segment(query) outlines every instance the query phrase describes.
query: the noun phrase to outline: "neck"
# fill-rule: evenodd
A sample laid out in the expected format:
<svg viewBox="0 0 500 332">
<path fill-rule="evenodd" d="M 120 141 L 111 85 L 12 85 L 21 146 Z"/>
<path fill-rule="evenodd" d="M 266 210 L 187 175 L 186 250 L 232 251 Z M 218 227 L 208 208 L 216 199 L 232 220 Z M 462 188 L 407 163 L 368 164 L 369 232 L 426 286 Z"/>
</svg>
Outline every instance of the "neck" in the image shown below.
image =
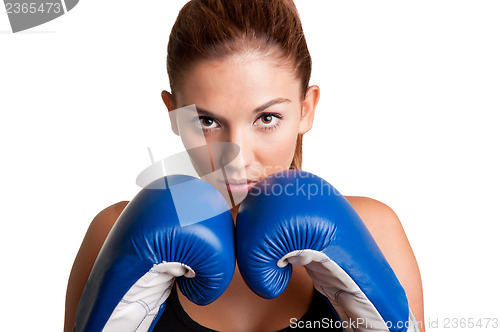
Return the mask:
<svg viewBox="0 0 500 332">
<path fill-rule="evenodd" d="M 234 224 L 236 225 L 236 220 L 238 212 L 239 206 L 240 206 L 239 204 L 237 205 L 231 209 L 231 212 L 233 219 Z"/>
</svg>

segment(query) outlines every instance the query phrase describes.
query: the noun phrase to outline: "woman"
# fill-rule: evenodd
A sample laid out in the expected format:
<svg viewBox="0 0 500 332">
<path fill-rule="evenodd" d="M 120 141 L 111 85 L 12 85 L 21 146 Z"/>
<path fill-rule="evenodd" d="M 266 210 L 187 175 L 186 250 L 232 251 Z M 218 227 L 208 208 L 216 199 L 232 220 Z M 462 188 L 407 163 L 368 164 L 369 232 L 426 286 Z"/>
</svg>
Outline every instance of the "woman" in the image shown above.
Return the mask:
<svg viewBox="0 0 500 332">
<path fill-rule="evenodd" d="M 311 60 L 297 10 L 292 0 L 241 0 L 192 0 L 183 7 L 171 32 L 168 48 L 167 63 L 171 92 L 162 91 L 162 98 L 170 113 L 185 106 L 194 104 L 199 115 L 197 124 L 207 142 L 230 142 L 239 146 L 241 153 L 232 164 L 235 170 L 227 187 L 235 192 L 248 190 L 253 184 L 267 176 L 283 169 L 302 168 L 302 136 L 311 129 L 320 93 L 319 86 L 309 86 L 311 71 Z M 220 298 L 206 306 L 197 306 L 177 291 L 168 299 L 169 305 L 154 330 L 159 330 L 160 326 L 172 324 L 190 326 L 195 330 L 246 331 L 276 331 L 289 327 L 292 320 L 311 313 L 311 308 L 322 308 L 310 278 L 303 267 L 295 267 L 288 287 L 280 296 L 271 300 L 260 298 L 248 288 L 237 269 L 228 288 Z M 365 223 L 405 289 L 411 309 L 423 331 L 423 296 L 418 266 L 399 219 L 389 207 L 375 200 L 364 197 L 346 197 Z M 74 323 L 76 307 L 97 254 L 110 229 L 128 202 L 120 202 L 105 209 L 97 215 L 91 224 L 76 258 L 69 280 L 66 303 L 65 330 L 70 331 Z M 171 116 L 173 132 L 181 136 L 187 149 L 193 136 L 186 133 Z M 231 211 L 235 220 L 239 205 L 235 205 Z M 175 307 L 182 317 L 171 315 Z"/>
</svg>

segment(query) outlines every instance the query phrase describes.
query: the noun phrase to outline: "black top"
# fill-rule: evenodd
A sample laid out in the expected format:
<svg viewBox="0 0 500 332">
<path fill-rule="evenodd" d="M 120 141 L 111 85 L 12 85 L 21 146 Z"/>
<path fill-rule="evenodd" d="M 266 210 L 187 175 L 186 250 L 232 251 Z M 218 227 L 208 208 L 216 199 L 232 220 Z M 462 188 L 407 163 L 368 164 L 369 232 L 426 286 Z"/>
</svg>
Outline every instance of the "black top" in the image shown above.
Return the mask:
<svg viewBox="0 0 500 332">
<path fill-rule="evenodd" d="M 311 305 L 308 310 L 301 319 L 291 319 L 290 326 L 280 330 L 278 332 L 294 331 L 306 329 L 309 327 L 316 329 L 326 328 L 333 331 L 342 331 L 340 322 L 330 305 L 320 292 L 315 289 Z M 171 293 L 166 302 L 165 310 L 152 331 L 157 332 L 184 331 L 205 332 L 217 332 L 217 331 L 203 326 L 191 319 L 182 307 L 179 301 L 177 291 L 175 285 L 173 285 Z"/>
</svg>

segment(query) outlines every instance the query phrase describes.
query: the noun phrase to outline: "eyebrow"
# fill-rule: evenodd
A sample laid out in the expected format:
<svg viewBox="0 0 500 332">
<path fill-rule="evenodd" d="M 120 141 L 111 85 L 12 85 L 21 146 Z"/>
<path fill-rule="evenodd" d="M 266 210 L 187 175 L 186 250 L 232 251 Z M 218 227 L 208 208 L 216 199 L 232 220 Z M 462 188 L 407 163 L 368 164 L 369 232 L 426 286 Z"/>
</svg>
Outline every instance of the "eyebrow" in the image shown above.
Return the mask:
<svg viewBox="0 0 500 332">
<path fill-rule="evenodd" d="M 270 101 L 269 101 L 253 110 L 253 113 L 257 113 L 262 111 L 276 104 L 285 103 L 291 102 L 292 101 L 286 98 L 277 98 Z M 199 115 L 207 116 L 215 118 L 219 118 L 221 117 L 212 112 L 208 110 L 199 107 L 195 105 L 197 111 Z"/>
</svg>

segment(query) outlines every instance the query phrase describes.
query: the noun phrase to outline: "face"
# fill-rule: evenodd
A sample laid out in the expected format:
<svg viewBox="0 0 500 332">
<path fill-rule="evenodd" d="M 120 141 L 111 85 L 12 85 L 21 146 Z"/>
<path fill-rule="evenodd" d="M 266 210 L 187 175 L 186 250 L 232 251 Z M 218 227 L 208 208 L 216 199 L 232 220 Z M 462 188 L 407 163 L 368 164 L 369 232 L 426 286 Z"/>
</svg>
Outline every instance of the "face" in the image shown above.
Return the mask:
<svg viewBox="0 0 500 332">
<path fill-rule="evenodd" d="M 300 80 L 296 78 L 293 70 L 274 57 L 257 54 L 244 54 L 220 60 L 200 62 L 187 72 L 181 86 L 175 93 L 175 102 L 170 94 L 163 92 L 162 96 L 170 112 L 173 131 L 180 135 L 187 150 L 200 152 L 190 152 L 194 166 L 199 170 L 208 168 L 214 170 L 222 168 L 224 170 L 211 178 L 207 171 L 203 171 L 207 181 L 230 195 L 233 206 L 240 202 L 254 184 L 265 177 L 278 171 L 289 169 L 294 155 L 297 136 L 310 130 L 314 115 L 314 110 L 319 98 L 319 88 L 315 86 L 309 88 L 305 98 L 302 98 Z M 209 154 L 205 154 L 207 145 L 213 147 Z"/>
</svg>

